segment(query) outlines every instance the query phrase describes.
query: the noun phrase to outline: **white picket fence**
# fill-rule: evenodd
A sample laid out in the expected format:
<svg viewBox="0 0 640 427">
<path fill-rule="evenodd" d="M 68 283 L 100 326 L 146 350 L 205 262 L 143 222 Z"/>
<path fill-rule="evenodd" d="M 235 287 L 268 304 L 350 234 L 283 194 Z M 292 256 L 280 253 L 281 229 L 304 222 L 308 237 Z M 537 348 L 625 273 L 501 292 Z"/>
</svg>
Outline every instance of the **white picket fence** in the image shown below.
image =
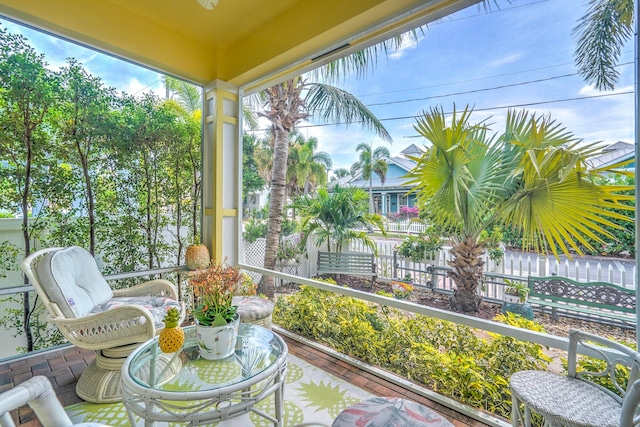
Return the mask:
<svg viewBox="0 0 640 427">
<path fill-rule="evenodd" d="M 540 256 L 528 253 L 520 254 L 506 254 L 499 262 L 490 259 L 485 255 L 485 272 L 525 278 L 529 276 L 549 276 L 553 274 L 581 281 L 601 281 L 615 284 L 634 289 L 636 267 L 615 262 L 597 261 L 576 257 L 572 260 L 557 260 L 553 257 Z M 429 266 L 447 266 L 447 261 L 451 260 L 450 247 L 445 247 L 431 260 L 416 262 L 397 256 L 398 269 L 394 271 L 393 258 L 393 252 L 397 242 L 377 242 L 378 252 L 377 262 L 378 270 L 378 277 L 386 279 L 393 279 L 395 274 L 402 276 L 405 271 L 410 271 L 415 280 L 422 284 L 432 279 L 425 273 Z M 285 272 L 309 278 L 314 276 L 317 270 L 317 255 L 318 249 L 309 241 L 307 247 L 308 258 L 301 257 L 299 266 L 291 267 L 282 267 Z M 263 266 L 265 239 L 259 239 L 251 244 L 245 243 L 245 262 L 250 265 Z M 347 250 L 357 252 L 372 252 L 369 248 L 358 242 L 352 242 Z M 294 240 L 296 234 L 285 238 Z M 258 280 L 259 276 L 253 278 Z"/>
<path fill-rule="evenodd" d="M 385 226 L 386 231 L 392 233 L 406 233 L 417 234 L 421 232 L 425 231 L 426 228 L 424 224 L 406 219 L 407 220 L 401 220 L 389 222 L 386 223 Z"/>
</svg>

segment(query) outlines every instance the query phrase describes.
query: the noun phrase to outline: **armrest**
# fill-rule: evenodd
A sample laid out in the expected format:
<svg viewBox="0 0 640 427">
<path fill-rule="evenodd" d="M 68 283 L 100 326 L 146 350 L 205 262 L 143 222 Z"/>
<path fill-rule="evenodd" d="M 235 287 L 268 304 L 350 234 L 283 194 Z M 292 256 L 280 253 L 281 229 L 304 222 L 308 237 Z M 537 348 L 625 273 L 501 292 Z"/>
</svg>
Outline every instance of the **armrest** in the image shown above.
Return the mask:
<svg viewBox="0 0 640 427">
<path fill-rule="evenodd" d="M 114 296 L 121 297 L 146 296 L 159 296 L 173 299 L 178 301 L 178 295 L 176 289 L 170 281 L 163 279 L 157 279 L 149 281 L 124 289 L 113 290 Z"/>
<path fill-rule="evenodd" d="M 156 332 L 153 318 L 149 310 L 139 305 L 126 305 L 106 311 L 77 318 L 68 319 L 60 317 L 52 318 L 52 322 L 58 326 L 62 333 L 70 342 L 79 347 L 88 349 L 97 350 L 132 344 L 141 343 L 155 336 Z"/>
</svg>

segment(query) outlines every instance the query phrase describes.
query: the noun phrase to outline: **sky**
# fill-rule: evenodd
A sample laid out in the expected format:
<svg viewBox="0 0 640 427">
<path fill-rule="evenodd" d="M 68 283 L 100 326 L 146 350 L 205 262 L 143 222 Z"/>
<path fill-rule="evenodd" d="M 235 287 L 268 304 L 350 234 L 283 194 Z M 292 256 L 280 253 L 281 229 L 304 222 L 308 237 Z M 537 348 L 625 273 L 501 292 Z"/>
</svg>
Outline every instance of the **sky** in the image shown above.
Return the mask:
<svg viewBox="0 0 640 427">
<path fill-rule="evenodd" d="M 497 133 L 503 128 L 508 108 L 524 108 L 539 115 L 548 115 L 586 143 L 599 142 L 610 144 L 619 141 L 634 143 L 634 97 L 633 40 L 623 48 L 619 69 L 620 80 L 614 92 L 599 92 L 582 80 L 573 61 L 575 41 L 572 30 L 586 10 L 586 4 L 577 0 L 503 0 L 489 11 L 481 7 L 473 6 L 437 22 L 431 23 L 417 41 L 406 43 L 401 50 L 379 60 L 375 71 L 360 79 L 352 75 L 335 84 L 357 96 L 379 117 L 393 138 L 390 144 L 356 125 L 346 126 L 311 121 L 300 124 L 299 129 L 304 135 L 318 138 L 320 150 L 331 154 L 334 168 L 349 168 L 357 160 L 356 145 L 364 142 L 387 147 L 394 156 L 412 143 L 421 146 L 429 144 L 414 131 L 415 116 L 440 105 L 445 112 L 464 109 L 467 105 L 474 108 L 472 123 L 486 120 Z M 101 78 L 106 85 L 137 96 L 150 90 L 163 97 L 164 89 L 159 73 L 35 31 L 0 18 L 0 23 L 11 32 L 23 34 L 36 50 L 44 54 L 51 67 L 55 69 L 65 64 L 67 57 L 75 57 L 92 74 Z"/>
</svg>

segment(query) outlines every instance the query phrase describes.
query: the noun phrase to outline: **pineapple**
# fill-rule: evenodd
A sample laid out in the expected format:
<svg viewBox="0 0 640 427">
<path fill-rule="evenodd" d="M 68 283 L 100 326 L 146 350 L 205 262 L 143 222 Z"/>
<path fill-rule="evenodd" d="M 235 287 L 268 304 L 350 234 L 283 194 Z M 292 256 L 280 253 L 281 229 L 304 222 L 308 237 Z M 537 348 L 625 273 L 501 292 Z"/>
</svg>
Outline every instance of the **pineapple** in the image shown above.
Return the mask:
<svg viewBox="0 0 640 427">
<path fill-rule="evenodd" d="M 178 324 L 180 316 L 179 309 L 173 307 L 168 310 L 163 322 L 165 323 L 165 328 L 160 332 L 159 339 L 159 346 L 162 352 L 167 353 L 173 353 L 179 350 L 183 345 L 185 338 L 183 329 Z"/>
<path fill-rule="evenodd" d="M 203 269 L 209 266 L 211 261 L 208 249 L 206 245 L 200 243 L 196 244 L 193 244 L 187 247 L 185 258 L 185 263 L 188 269 L 191 270 Z"/>
</svg>

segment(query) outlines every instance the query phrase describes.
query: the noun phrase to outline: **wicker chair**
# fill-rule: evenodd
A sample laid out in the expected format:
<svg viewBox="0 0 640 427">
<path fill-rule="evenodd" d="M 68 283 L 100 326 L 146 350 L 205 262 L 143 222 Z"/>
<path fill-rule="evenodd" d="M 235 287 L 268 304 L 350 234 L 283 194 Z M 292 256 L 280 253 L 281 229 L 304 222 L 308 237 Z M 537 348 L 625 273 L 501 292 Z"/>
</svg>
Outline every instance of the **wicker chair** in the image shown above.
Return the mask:
<svg viewBox="0 0 640 427">
<path fill-rule="evenodd" d="M 58 400 L 49 380 L 43 376 L 35 376 L 18 385 L 11 389 L 0 394 L 0 426 L 5 427 L 17 427 L 9 412 L 26 405 L 30 406 L 43 427 L 109 427 L 105 425 L 97 423 L 89 423 L 73 424 L 68 415 Z"/>
<path fill-rule="evenodd" d="M 176 290 L 170 282 L 165 280 L 152 280 L 127 289 L 112 290 L 100 272 L 94 259 L 89 252 L 79 247 L 75 246 L 67 248 L 48 248 L 33 253 L 21 262 L 21 267 L 39 295 L 53 322 L 69 342 L 80 348 L 96 350 L 96 358 L 83 372 L 76 386 L 76 393 L 84 400 L 95 403 L 109 403 L 121 401 L 120 370 L 127 356 L 142 343 L 155 336 L 163 327 L 162 319 L 170 306 L 179 307 L 184 318 L 184 304 L 178 301 Z"/>
<path fill-rule="evenodd" d="M 522 424 L 527 427 L 531 427 L 531 411 L 538 412 L 544 419 L 546 427 L 630 427 L 640 425 L 640 416 L 636 415 L 640 398 L 640 354 L 623 345 L 595 335 L 571 329 L 569 336 L 568 375 L 561 375 L 545 371 L 528 370 L 516 372 L 511 376 L 510 385 L 512 396 L 512 426 L 517 427 Z M 578 349 L 583 354 L 595 356 L 606 361 L 606 369 L 595 374 L 577 370 Z M 627 388 L 621 386 L 616 375 L 622 366 L 629 368 L 629 379 Z M 615 393 L 593 381 L 596 377 L 608 378 L 619 393 Z M 521 403 L 524 407 L 524 414 L 520 410 Z"/>
</svg>

